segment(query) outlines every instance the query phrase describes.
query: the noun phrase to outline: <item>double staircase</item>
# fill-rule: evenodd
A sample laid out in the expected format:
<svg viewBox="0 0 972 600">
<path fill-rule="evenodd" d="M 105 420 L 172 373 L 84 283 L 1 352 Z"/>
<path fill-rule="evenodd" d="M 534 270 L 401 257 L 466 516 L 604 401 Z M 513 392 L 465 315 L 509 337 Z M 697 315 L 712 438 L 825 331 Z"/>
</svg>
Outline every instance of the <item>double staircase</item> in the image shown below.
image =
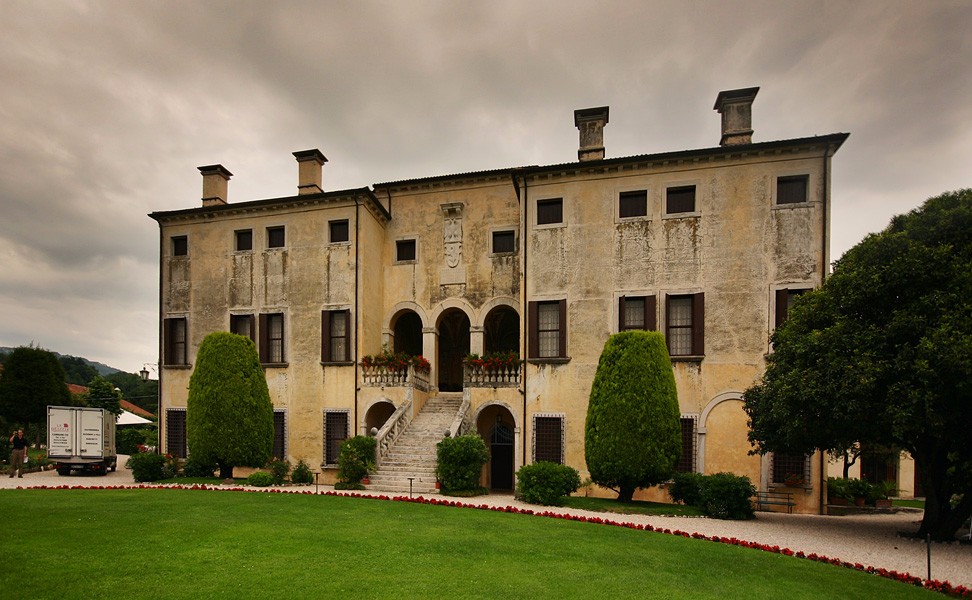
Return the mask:
<svg viewBox="0 0 972 600">
<path fill-rule="evenodd" d="M 463 394 L 459 393 L 440 393 L 427 401 L 418 415 L 414 417 L 395 442 L 381 462 L 375 473 L 370 476 L 369 490 L 407 494 L 410 490 L 410 477 L 412 493 L 426 495 L 435 493 L 436 444 L 441 441 L 452 424 L 462 404 Z"/>
</svg>

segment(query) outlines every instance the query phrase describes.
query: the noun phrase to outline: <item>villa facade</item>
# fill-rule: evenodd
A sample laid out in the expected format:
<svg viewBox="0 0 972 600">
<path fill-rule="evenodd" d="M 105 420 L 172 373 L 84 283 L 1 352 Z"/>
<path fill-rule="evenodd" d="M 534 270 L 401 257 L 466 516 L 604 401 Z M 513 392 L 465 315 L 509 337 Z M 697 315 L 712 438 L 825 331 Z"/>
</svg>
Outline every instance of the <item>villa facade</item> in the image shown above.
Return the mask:
<svg viewBox="0 0 972 600">
<path fill-rule="evenodd" d="M 659 330 L 668 341 L 682 414 L 683 454 L 679 469 L 711 473 L 727 471 L 749 476 L 761 490 L 787 487 L 801 512 L 818 512 L 827 468 L 823 457 L 751 456 L 741 393 L 763 373 L 770 334 L 798 293 L 820 286 L 829 266 L 830 159 L 849 135 L 842 133 L 770 142 L 752 142 L 751 109 L 758 87 L 720 92 L 715 105 L 723 123 L 718 147 L 606 159 L 602 135 L 610 117 L 607 107 L 574 111 L 580 139 L 577 162 L 428 177 L 325 192 L 323 181 L 324 154 L 317 150 L 295 152 L 299 182 L 296 195 L 231 204 L 226 197 L 231 173 L 221 165 L 203 166 L 202 206 L 150 214 L 160 226 L 160 333 L 161 445 L 169 452 L 186 456 L 185 406 L 196 349 L 210 331 L 231 331 L 251 337 L 259 350 L 275 411 L 275 454 L 293 461 L 304 459 L 328 482 L 333 481 L 339 443 L 349 435 L 378 434 L 381 462 L 390 466 L 393 455 L 428 452 L 406 441 L 422 415 L 439 410 L 438 437 L 470 431 L 481 433 L 492 453 L 481 482 L 490 489 L 512 489 L 518 467 L 541 459 L 567 463 L 585 475 L 584 428 L 589 392 L 600 353 L 609 334 L 632 328 Z M 381 360 L 382 349 L 426 358 L 400 369 Z M 385 484 L 395 490 L 410 473 L 385 473 Z M 511 352 L 524 362 L 467 358 Z M 429 485 L 428 474 L 416 467 L 410 485 Z M 635 497 L 664 498 L 663 490 L 651 489 Z"/>
</svg>

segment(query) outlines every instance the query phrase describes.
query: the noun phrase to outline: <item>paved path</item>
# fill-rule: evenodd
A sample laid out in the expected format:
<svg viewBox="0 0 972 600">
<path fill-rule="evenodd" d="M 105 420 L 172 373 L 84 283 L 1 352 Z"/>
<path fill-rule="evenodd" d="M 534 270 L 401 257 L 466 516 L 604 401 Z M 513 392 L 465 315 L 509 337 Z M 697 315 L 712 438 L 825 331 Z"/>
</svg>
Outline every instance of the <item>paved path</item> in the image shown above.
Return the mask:
<svg viewBox="0 0 972 600">
<path fill-rule="evenodd" d="M 469 505 L 511 506 L 541 512 L 547 510 L 558 513 L 582 515 L 597 515 L 612 521 L 651 525 L 656 528 L 678 530 L 710 536 L 732 537 L 767 545 L 777 545 L 808 554 L 814 553 L 855 563 L 907 573 L 922 578 L 926 576 L 926 546 L 923 541 L 901 537 L 898 532 L 916 532 L 921 516 L 920 512 L 836 517 L 812 515 L 794 515 L 760 512 L 754 521 L 729 521 L 692 517 L 667 517 L 602 513 L 556 507 L 540 507 L 519 502 L 509 495 L 490 495 L 481 497 L 454 500 Z M 75 486 L 109 486 L 134 484 L 131 472 L 123 467 L 126 457 L 120 457 L 118 471 L 103 476 L 78 474 L 62 477 L 52 471 L 26 474 L 23 479 L 0 477 L 0 488 L 70 485 Z M 932 578 L 972 588 L 972 544 L 942 544 L 934 543 L 932 547 Z M 320 492 L 333 490 L 332 486 L 320 486 Z M 314 489 L 309 486 L 283 489 Z M 381 492 L 360 492 L 380 496 Z"/>
</svg>

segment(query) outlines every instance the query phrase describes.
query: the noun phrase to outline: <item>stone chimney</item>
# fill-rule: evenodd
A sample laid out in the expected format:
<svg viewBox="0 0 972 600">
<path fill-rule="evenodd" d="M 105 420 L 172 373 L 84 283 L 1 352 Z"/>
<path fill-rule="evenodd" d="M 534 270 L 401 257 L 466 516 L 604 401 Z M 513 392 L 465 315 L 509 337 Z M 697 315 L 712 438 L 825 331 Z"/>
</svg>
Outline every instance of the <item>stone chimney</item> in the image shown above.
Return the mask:
<svg viewBox="0 0 972 600">
<path fill-rule="evenodd" d="M 202 175 L 203 179 L 202 196 L 202 206 L 224 205 L 227 204 L 227 197 L 228 181 L 233 175 L 221 165 L 217 165 L 201 166 L 198 169 Z"/>
<path fill-rule="evenodd" d="M 722 116 L 722 133 L 720 142 L 721 146 L 752 144 L 752 104 L 759 90 L 759 87 L 746 88 L 726 91 L 721 91 L 718 95 L 714 107 Z"/>
<path fill-rule="evenodd" d="M 603 128 L 608 122 L 609 106 L 602 107 L 574 110 L 575 125 L 579 131 L 579 141 L 578 160 L 583 161 L 599 160 L 605 158 L 605 150 L 603 142 Z"/>
<path fill-rule="evenodd" d="M 298 181 L 298 192 L 300 195 L 307 194 L 319 193 L 323 192 L 322 183 L 322 165 L 327 162 L 326 157 L 317 149 L 313 149 L 303 151 L 293 152 L 299 166 Z"/>
</svg>

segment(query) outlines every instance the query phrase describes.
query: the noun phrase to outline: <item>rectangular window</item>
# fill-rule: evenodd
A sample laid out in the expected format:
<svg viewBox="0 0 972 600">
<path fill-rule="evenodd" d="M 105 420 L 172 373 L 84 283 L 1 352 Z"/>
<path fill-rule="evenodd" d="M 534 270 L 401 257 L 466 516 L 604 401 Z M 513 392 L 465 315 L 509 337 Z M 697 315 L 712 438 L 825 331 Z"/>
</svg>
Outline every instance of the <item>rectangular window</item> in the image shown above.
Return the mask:
<svg viewBox="0 0 972 600">
<path fill-rule="evenodd" d="M 187 256 L 188 252 L 188 241 L 187 236 L 177 236 L 171 238 L 172 246 L 172 256 Z"/>
<path fill-rule="evenodd" d="M 776 291 L 775 326 L 778 327 L 785 321 L 797 297 L 810 290 L 805 289 L 780 289 Z"/>
<path fill-rule="evenodd" d="M 702 293 L 686 295 L 666 295 L 667 304 L 666 311 L 667 339 L 670 356 L 700 356 L 704 354 L 704 297 Z"/>
<path fill-rule="evenodd" d="M 808 202 L 808 175 L 777 177 L 777 190 L 776 201 L 778 205 L 788 204 L 803 203 Z"/>
<path fill-rule="evenodd" d="M 647 330 L 651 331 L 657 329 L 656 314 L 656 296 L 621 296 L 619 300 L 619 331 L 632 330 Z"/>
<path fill-rule="evenodd" d="M 325 451 L 325 464 L 332 465 L 337 464 L 340 451 L 340 446 L 343 441 L 349 437 L 348 432 L 348 411 L 325 411 L 324 419 Z"/>
<path fill-rule="evenodd" d="M 349 222 L 346 218 L 345 220 L 329 221 L 329 239 L 330 243 L 334 243 L 349 242 Z"/>
<path fill-rule="evenodd" d="M 696 212 L 696 186 L 693 185 L 689 186 L 684 186 L 667 188 L 666 193 L 666 214 L 691 213 Z"/>
<path fill-rule="evenodd" d="M 324 310 L 322 314 L 322 348 L 321 361 L 326 363 L 331 362 L 350 362 L 350 336 L 351 326 L 349 310 Z"/>
<path fill-rule="evenodd" d="M 250 338 L 250 339 L 255 341 L 254 315 L 230 315 L 230 332 L 239 335 Z"/>
<path fill-rule="evenodd" d="M 268 364 L 280 364 L 285 362 L 284 347 L 284 315 L 280 313 L 260 314 L 259 332 L 260 336 L 259 352 L 261 363 Z"/>
<path fill-rule="evenodd" d="M 528 316 L 530 325 L 529 348 L 529 357 L 534 358 L 563 358 L 567 357 L 566 338 L 566 300 L 530 302 L 528 306 Z"/>
<path fill-rule="evenodd" d="M 185 409 L 166 409 L 166 452 L 176 457 L 183 458 L 187 458 L 186 416 L 187 414 Z"/>
<path fill-rule="evenodd" d="M 505 230 L 503 231 L 492 231 L 492 253 L 496 254 L 507 253 L 516 253 L 516 238 L 515 231 L 511 230 Z"/>
<path fill-rule="evenodd" d="M 682 452 L 677 468 L 677 472 L 694 472 L 696 455 L 695 445 L 696 435 L 696 418 L 680 418 L 681 430 Z"/>
<path fill-rule="evenodd" d="M 396 240 L 396 262 L 416 261 L 416 240 L 414 239 Z"/>
<path fill-rule="evenodd" d="M 534 416 L 534 462 L 544 461 L 562 464 L 564 459 L 563 454 L 564 439 L 563 417 L 559 416 Z"/>
<path fill-rule="evenodd" d="M 185 317 L 169 318 L 164 320 L 164 357 L 165 365 L 187 365 L 187 322 Z"/>
<path fill-rule="evenodd" d="M 772 459 L 772 482 L 778 484 L 806 485 L 809 481 L 809 457 L 805 455 L 796 455 L 780 453 L 774 453 Z"/>
<path fill-rule="evenodd" d="M 537 200 L 537 225 L 554 224 L 558 224 L 563 222 L 563 202 L 562 198 Z"/>
<path fill-rule="evenodd" d="M 251 251 L 253 247 L 253 242 L 252 229 L 247 229 L 245 230 L 239 230 L 235 231 L 235 251 Z"/>
<path fill-rule="evenodd" d="M 274 410 L 274 417 L 273 452 L 272 456 L 280 460 L 286 460 L 286 413 L 282 410 Z"/>
<path fill-rule="evenodd" d="M 267 248 L 281 248 L 285 246 L 285 229 L 282 225 L 278 227 L 271 227 L 267 228 Z"/>
<path fill-rule="evenodd" d="M 639 191 L 633 191 L 621 192 L 619 195 L 619 217 L 623 218 L 642 217 L 647 216 L 647 190 L 641 190 Z"/>
</svg>

